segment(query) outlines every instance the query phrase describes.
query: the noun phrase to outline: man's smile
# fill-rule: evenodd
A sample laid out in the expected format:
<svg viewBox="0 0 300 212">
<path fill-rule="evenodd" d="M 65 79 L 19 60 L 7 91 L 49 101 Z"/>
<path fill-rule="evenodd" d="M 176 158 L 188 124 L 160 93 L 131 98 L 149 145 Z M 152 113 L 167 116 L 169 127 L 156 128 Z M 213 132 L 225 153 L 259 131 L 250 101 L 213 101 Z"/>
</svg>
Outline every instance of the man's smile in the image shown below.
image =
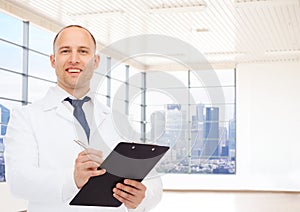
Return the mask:
<svg viewBox="0 0 300 212">
<path fill-rule="evenodd" d="M 80 73 L 82 70 L 78 68 L 67 68 L 66 71 L 70 73 Z"/>
</svg>

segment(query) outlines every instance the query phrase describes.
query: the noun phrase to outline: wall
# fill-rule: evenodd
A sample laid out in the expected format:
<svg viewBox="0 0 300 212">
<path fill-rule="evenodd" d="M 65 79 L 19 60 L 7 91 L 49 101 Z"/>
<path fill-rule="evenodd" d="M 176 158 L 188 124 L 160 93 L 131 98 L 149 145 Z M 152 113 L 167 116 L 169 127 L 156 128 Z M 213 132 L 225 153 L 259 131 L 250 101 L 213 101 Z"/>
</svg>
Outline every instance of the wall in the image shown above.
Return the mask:
<svg viewBox="0 0 300 212">
<path fill-rule="evenodd" d="M 214 189 L 271 190 L 300 191 L 300 156 L 299 152 L 300 148 L 300 62 L 285 62 L 277 63 L 273 63 L 249 64 L 239 64 L 237 67 L 237 94 L 236 98 L 237 114 L 237 170 L 236 175 L 229 176 L 223 175 L 214 176 L 208 175 L 167 175 L 163 176 L 164 187 L 167 189 Z"/>
</svg>

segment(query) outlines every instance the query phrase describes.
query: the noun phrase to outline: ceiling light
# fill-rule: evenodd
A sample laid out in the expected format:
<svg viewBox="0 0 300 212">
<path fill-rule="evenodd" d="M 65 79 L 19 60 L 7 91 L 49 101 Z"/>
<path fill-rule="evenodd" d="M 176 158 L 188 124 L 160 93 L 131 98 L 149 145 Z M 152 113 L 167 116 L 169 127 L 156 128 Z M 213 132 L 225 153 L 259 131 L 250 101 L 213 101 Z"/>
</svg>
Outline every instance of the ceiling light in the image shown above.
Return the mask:
<svg viewBox="0 0 300 212">
<path fill-rule="evenodd" d="M 192 28 L 191 31 L 192 32 L 200 33 L 201 32 L 207 32 L 210 30 L 206 28 Z"/>
<path fill-rule="evenodd" d="M 203 10 L 207 6 L 206 3 L 200 3 L 200 4 L 189 6 L 180 5 L 175 6 L 171 5 L 167 5 L 163 4 L 161 7 L 151 8 L 149 9 L 149 13 L 152 14 L 159 14 L 176 13 L 184 13 L 195 12 L 199 12 Z"/>
<path fill-rule="evenodd" d="M 289 4 L 295 5 L 299 5 L 299 0 L 234 0 L 234 2 L 238 7 L 243 6 L 268 6 L 285 5 L 291 5 Z"/>
<path fill-rule="evenodd" d="M 85 18 L 91 17 L 95 18 L 96 17 L 103 17 L 118 16 L 123 15 L 125 12 L 121 10 L 113 10 L 109 11 L 100 11 L 81 13 L 70 13 L 68 12 L 65 14 L 71 17 L 81 17 L 79 18 L 87 17 Z"/>
<path fill-rule="evenodd" d="M 245 52 L 231 51 L 222 51 L 224 52 L 220 51 L 222 52 L 205 52 L 204 55 L 211 56 L 226 55 L 232 55 L 236 56 L 241 55 L 245 55 Z"/>
<path fill-rule="evenodd" d="M 300 54 L 300 49 L 283 49 L 279 50 L 266 50 L 265 53 L 267 55 L 275 55 L 290 54 Z"/>
</svg>

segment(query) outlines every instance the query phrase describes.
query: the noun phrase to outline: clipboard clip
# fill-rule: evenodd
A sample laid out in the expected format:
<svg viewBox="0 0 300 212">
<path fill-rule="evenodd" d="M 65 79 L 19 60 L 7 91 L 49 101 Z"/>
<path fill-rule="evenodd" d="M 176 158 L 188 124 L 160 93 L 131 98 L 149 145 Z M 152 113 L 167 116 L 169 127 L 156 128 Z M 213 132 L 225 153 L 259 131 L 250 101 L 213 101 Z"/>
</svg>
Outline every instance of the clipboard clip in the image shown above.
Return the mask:
<svg viewBox="0 0 300 212">
<path fill-rule="evenodd" d="M 135 143 L 132 143 L 133 145 L 132 144 L 131 148 L 133 151 L 136 147 L 134 144 Z M 152 152 L 156 150 L 155 146 L 154 148 L 153 146 L 151 149 Z"/>
</svg>

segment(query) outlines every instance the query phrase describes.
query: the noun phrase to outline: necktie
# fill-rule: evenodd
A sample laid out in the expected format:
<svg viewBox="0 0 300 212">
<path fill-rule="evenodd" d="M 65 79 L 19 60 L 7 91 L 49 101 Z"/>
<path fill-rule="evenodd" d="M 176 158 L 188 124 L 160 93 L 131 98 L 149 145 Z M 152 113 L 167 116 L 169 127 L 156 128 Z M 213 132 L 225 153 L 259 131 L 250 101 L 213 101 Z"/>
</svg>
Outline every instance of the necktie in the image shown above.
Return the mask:
<svg viewBox="0 0 300 212">
<path fill-rule="evenodd" d="M 79 122 L 85 131 L 86 135 L 89 141 L 90 129 L 87 122 L 84 111 L 83 111 L 82 107 L 84 103 L 90 100 L 90 97 L 85 96 L 82 100 L 78 100 L 70 99 L 69 97 L 65 99 L 66 101 L 70 102 L 70 103 L 74 108 L 73 114 L 74 116 Z"/>
</svg>

